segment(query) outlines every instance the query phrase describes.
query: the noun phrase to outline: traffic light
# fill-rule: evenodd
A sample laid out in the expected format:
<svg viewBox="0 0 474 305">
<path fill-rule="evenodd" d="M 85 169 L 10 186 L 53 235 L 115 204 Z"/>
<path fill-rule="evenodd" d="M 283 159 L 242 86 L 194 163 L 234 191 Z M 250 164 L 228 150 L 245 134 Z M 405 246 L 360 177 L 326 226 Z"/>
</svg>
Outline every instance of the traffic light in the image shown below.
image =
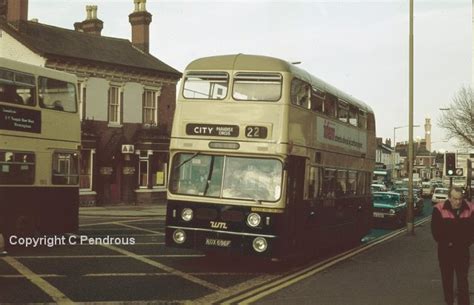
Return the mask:
<svg viewBox="0 0 474 305">
<path fill-rule="evenodd" d="M 448 176 L 453 176 L 455 175 L 456 167 L 456 158 L 455 153 L 446 153 L 445 156 L 445 163 L 446 173 L 444 173 Z"/>
</svg>

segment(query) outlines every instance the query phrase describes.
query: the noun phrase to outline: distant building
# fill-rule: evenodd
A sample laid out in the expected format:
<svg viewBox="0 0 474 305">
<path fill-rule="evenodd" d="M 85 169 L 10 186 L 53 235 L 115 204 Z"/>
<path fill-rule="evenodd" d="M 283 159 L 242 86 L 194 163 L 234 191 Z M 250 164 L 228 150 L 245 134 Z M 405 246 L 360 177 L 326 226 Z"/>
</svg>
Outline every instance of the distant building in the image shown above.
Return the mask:
<svg viewBox="0 0 474 305">
<path fill-rule="evenodd" d="M 132 31 L 132 40 L 100 36 L 104 23 L 97 18 L 97 6 L 87 6 L 87 16 L 85 20 L 74 24 L 75 31 L 27 20 L 28 8 L 28 0 L 2 0 L 0 4 L 0 56 L 68 72 L 77 75 L 79 79 L 80 114 L 82 122 L 82 145 L 80 170 L 81 204 L 147 203 L 158 202 L 166 197 L 167 166 L 170 131 L 175 107 L 176 85 L 182 74 L 149 53 L 149 25 L 153 16 L 146 11 L 145 0 L 135 0 L 135 10 L 129 15 Z"/>
</svg>

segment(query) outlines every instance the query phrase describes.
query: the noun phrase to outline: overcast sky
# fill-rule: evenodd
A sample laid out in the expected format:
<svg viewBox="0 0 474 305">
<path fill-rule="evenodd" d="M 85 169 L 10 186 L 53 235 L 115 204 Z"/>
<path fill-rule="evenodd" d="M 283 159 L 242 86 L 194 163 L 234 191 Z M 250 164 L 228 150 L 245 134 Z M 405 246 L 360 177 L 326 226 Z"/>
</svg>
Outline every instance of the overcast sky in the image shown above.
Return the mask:
<svg viewBox="0 0 474 305">
<path fill-rule="evenodd" d="M 150 53 L 179 71 L 183 71 L 187 64 L 194 59 L 212 55 L 242 53 L 274 56 L 290 61 L 301 61 L 300 67 L 370 105 L 375 112 L 378 137 L 393 138 L 394 127 L 408 126 L 408 56 L 409 0 L 380 0 L 376 1 L 356 0 L 297 1 L 293 0 L 266 1 L 262 0 L 213 1 L 147 0 L 147 10 L 154 16 L 150 28 Z M 414 123 L 422 126 L 415 129 L 414 136 L 424 138 L 425 117 L 431 117 L 433 149 L 453 149 L 451 143 L 435 142 L 445 140 L 444 132 L 436 125 L 441 112 L 438 108 L 447 108 L 455 93 L 464 85 L 471 85 L 472 49 L 472 31 L 471 0 L 415 0 L 415 52 Z M 133 10 L 133 0 L 29 0 L 29 18 L 38 18 L 39 22 L 72 29 L 74 22 L 83 21 L 86 16 L 85 5 L 98 4 L 98 18 L 105 22 L 102 35 L 131 39 L 131 31 L 128 16 Z M 408 127 L 396 130 L 396 141 L 408 141 Z"/>
</svg>

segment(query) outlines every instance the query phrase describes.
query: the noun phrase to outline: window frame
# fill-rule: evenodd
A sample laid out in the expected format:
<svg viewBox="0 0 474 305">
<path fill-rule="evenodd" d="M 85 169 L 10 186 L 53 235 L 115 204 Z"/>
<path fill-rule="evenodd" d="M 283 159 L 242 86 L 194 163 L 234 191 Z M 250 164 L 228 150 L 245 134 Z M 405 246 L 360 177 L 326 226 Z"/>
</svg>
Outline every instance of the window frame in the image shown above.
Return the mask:
<svg viewBox="0 0 474 305">
<path fill-rule="evenodd" d="M 110 85 L 109 88 L 108 92 L 107 109 L 107 118 L 108 124 L 115 125 L 120 125 L 122 124 L 123 102 L 123 90 L 122 86 L 116 85 Z M 111 114 L 115 114 L 113 115 L 116 116 L 116 120 L 112 120 L 111 115 Z M 113 94 L 115 96 L 114 100 L 110 100 Z M 117 103 L 112 104 L 111 101 L 115 102 L 116 99 Z M 117 90 L 115 95 L 113 91 Z M 115 106 L 115 111 L 113 111 L 113 110 Z"/>
</svg>

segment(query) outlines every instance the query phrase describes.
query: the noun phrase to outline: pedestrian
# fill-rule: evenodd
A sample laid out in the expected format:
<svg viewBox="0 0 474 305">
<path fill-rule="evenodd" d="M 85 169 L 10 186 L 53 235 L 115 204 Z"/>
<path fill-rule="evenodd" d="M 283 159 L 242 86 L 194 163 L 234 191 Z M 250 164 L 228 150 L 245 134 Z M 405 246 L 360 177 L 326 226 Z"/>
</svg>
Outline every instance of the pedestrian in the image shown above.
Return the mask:
<svg viewBox="0 0 474 305">
<path fill-rule="evenodd" d="M 445 202 L 441 202 L 435 205 L 433 209 L 431 227 L 433 236 L 438 245 L 438 257 L 441 274 L 445 303 L 451 305 L 454 303 L 454 273 L 456 274 L 457 286 L 457 299 L 459 305 L 470 305 L 468 274 L 470 262 L 470 252 L 469 247 L 474 241 L 474 205 L 466 201 L 463 197 L 462 188 L 454 186 L 449 191 L 448 198 Z"/>
</svg>

